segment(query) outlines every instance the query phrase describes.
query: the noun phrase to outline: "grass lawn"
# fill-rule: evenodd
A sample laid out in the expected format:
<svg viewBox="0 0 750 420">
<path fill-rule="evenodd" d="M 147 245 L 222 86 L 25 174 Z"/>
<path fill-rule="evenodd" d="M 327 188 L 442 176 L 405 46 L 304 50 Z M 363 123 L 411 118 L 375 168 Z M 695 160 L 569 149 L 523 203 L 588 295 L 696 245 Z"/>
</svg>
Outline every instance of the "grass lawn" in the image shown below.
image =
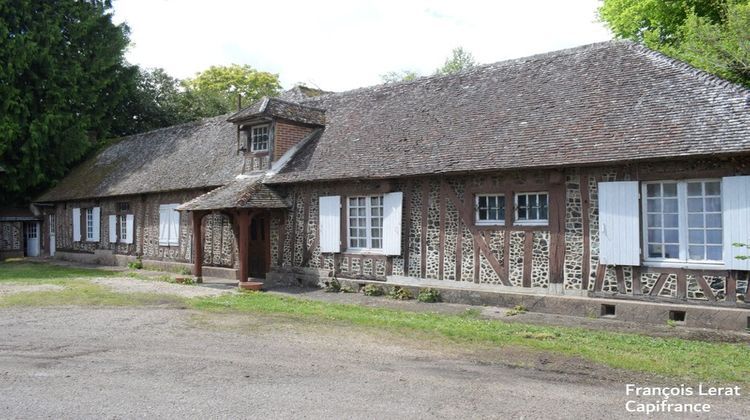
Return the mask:
<svg viewBox="0 0 750 420">
<path fill-rule="evenodd" d="M 418 313 L 353 305 L 328 303 L 261 293 L 253 293 L 186 300 L 178 298 L 143 293 L 121 294 L 91 283 L 86 278 L 119 275 L 115 273 L 93 269 L 77 269 L 41 264 L 15 263 L 0 263 L 0 282 L 45 283 L 65 285 L 64 291 L 52 291 L 20 293 L 0 298 L 0 306 L 19 305 L 142 305 L 170 302 L 181 302 L 202 311 L 262 314 L 287 317 L 292 320 L 340 325 L 350 325 L 430 338 L 444 339 L 456 343 L 505 346 L 550 352 L 580 358 L 615 368 L 656 374 L 684 380 L 750 384 L 750 347 L 745 344 L 716 343 L 672 338 L 657 338 L 631 334 L 594 331 L 580 328 L 539 326 L 480 319 L 475 310 L 459 316 L 429 313 Z"/>
<path fill-rule="evenodd" d="M 102 286 L 87 281 L 94 278 L 122 276 L 122 273 L 96 269 L 68 267 L 42 263 L 33 263 L 21 261 L 0 262 L 0 285 L 12 283 L 25 285 L 48 284 L 63 286 L 62 290 L 39 291 L 15 293 L 5 296 L 0 296 L 0 307 L 13 306 L 122 306 L 167 304 L 184 305 L 184 300 L 175 296 L 143 293 L 119 293 Z"/>
</svg>

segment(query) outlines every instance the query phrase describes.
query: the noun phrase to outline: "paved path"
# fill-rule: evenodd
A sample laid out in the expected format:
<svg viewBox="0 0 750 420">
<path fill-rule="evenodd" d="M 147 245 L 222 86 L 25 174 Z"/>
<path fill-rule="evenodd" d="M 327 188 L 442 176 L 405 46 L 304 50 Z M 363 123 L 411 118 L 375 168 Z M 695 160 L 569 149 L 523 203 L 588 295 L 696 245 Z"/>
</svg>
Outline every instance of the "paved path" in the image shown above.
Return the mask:
<svg viewBox="0 0 750 420">
<path fill-rule="evenodd" d="M 531 355 L 528 360 L 532 368 L 511 367 L 498 362 L 497 351 L 490 350 L 469 352 L 454 346 L 335 325 L 310 325 L 277 317 L 264 318 L 246 315 L 209 315 L 188 310 L 157 308 L 92 309 L 88 308 L 26 309 L 0 309 L 0 418 L 371 418 L 624 418 L 624 385 L 618 372 L 581 366 L 558 369 L 569 373 L 556 373 L 555 363 Z M 713 418 L 749 418 L 748 398 L 733 401 L 715 400 Z"/>
</svg>

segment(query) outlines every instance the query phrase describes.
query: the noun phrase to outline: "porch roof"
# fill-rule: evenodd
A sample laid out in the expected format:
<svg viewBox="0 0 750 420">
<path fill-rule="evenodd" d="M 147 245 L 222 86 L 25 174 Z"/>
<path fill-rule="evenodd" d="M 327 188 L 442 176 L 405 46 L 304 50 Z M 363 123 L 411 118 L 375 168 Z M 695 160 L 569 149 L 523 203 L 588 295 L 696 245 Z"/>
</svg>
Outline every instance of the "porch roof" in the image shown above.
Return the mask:
<svg viewBox="0 0 750 420">
<path fill-rule="evenodd" d="M 236 208 L 285 208 L 289 207 L 287 200 L 271 187 L 262 183 L 263 176 L 245 176 L 241 175 L 226 185 L 215 189 L 179 206 L 178 211 L 203 211 Z"/>
</svg>

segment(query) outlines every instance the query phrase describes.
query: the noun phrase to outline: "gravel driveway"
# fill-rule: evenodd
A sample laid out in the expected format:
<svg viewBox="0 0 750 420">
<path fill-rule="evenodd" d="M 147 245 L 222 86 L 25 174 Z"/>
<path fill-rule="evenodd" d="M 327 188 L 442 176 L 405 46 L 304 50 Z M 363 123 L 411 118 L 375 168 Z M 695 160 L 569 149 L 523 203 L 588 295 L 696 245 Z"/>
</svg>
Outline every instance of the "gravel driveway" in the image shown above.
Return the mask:
<svg viewBox="0 0 750 420">
<path fill-rule="evenodd" d="M 121 278 L 97 278 L 89 280 L 93 283 L 105 286 L 117 292 L 126 293 L 139 292 L 146 293 L 169 294 L 187 298 L 200 297 L 206 297 L 232 293 L 237 293 L 233 290 L 211 288 L 192 285 L 177 284 L 160 281 L 134 279 L 123 277 Z"/>
<path fill-rule="evenodd" d="M 509 367 L 480 352 L 467 353 L 454 345 L 441 345 L 385 333 L 365 332 L 352 327 L 306 324 L 277 317 L 207 314 L 186 310 L 143 307 L 139 308 L 97 309 L 85 308 L 15 309 L 7 308 L 0 311 L 0 418 L 15 418 L 436 418 L 616 418 L 624 416 L 624 386 L 617 372 L 580 368 L 578 373 L 558 373 L 544 369 L 544 362 L 530 368 Z M 716 400 L 713 418 L 749 417 L 747 398 L 737 401 Z"/>
</svg>

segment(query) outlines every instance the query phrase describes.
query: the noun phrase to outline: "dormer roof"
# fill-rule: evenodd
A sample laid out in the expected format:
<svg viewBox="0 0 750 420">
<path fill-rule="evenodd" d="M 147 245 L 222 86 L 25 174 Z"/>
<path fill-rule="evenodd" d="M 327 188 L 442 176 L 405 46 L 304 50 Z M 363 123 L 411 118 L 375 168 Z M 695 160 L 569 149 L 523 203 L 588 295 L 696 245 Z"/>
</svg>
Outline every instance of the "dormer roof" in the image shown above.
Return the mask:
<svg viewBox="0 0 750 420">
<path fill-rule="evenodd" d="M 325 126 L 325 110 L 310 106 L 287 101 L 275 98 L 264 97 L 229 117 L 227 121 L 235 123 L 241 123 L 245 121 L 260 118 L 277 118 L 315 126 Z"/>
</svg>

